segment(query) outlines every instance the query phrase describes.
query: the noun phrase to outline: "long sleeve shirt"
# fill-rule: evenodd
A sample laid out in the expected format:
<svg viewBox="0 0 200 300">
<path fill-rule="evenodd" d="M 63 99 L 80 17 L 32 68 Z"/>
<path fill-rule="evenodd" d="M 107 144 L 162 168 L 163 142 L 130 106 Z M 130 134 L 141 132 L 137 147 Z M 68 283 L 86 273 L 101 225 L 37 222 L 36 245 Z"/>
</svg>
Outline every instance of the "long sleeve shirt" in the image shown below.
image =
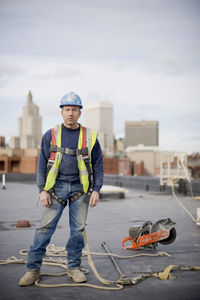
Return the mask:
<svg viewBox="0 0 200 300">
<path fill-rule="evenodd" d="M 39 155 L 37 171 L 37 185 L 39 189 L 40 193 L 44 188 L 46 180 L 47 167 L 47 163 L 50 156 L 51 132 L 50 128 L 43 136 L 41 143 L 41 147 Z M 68 182 L 80 181 L 79 175 L 79 171 L 76 156 L 63 153 L 60 167 L 57 179 Z M 91 159 L 93 174 L 93 190 L 99 192 L 103 184 L 103 161 L 101 148 L 97 138 L 96 142 L 92 150 L 91 155 Z M 66 127 L 62 123 L 61 147 L 65 148 L 76 149 L 78 148 L 78 142 L 80 130 L 80 126 L 76 129 L 73 130 Z"/>
</svg>

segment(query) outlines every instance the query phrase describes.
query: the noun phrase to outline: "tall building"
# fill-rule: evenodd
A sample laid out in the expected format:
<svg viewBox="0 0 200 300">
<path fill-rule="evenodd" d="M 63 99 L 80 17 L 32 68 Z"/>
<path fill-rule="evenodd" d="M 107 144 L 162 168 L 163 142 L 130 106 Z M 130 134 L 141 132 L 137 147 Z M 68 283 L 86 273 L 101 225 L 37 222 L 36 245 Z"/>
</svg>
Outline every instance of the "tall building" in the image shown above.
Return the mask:
<svg viewBox="0 0 200 300">
<path fill-rule="evenodd" d="M 99 102 L 89 103 L 85 105 L 85 125 L 88 127 L 93 129 L 98 132 L 98 139 L 101 145 L 103 151 L 108 150 L 113 151 L 114 145 L 113 124 L 113 104 L 109 102 L 103 102 Z"/>
<path fill-rule="evenodd" d="M 126 122 L 125 123 L 125 145 L 126 147 L 131 146 L 137 146 L 138 144 L 142 144 L 145 146 L 158 146 L 158 128 L 159 126 L 158 121 L 128 121 Z"/>
<path fill-rule="evenodd" d="M 12 137 L 10 143 L 10 147 L 12 148 L 29 149 L 37 148 L 39 147 L 42 135 L 42 118 L 39 114 L 39 107 L 33 103 L 31 91 L 29 91 L 25 105 L 22 112 L 22 117 L 18 119 L 18 137 Z"/>
</svg>

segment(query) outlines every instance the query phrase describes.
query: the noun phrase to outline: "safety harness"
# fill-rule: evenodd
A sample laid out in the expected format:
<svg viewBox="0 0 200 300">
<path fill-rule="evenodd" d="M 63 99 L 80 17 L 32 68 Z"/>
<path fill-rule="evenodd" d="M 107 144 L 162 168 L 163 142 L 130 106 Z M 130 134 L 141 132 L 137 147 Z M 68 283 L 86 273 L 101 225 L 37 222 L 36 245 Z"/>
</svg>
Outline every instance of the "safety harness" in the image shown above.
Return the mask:
<svg viewBox="0 0 200 300">
<path fill-rule="evenodd" d="M 81 149 L 73 149 L 60 147 L 57 145 L 57 141 L 56 137 L 55 128 L 51 128 L 51 136 L 50 157 L 47 164 L 47 176 L 52 167 L 53 168 L 56 157 L 56 154 L 59 153 L 71 155 L 78 157 L 81 155 L 81 158 L 84 162 L 87 172 L 89 183 L 89 187 L 87 193 L 85 193 L 83 189 L 67 199 L 72 202 L 76 200 L 84 194 L 86 194 L 90 196 L 93 190 L 92 177 L 92 169 L 90 165 L 90 159 L 89 150 L 87 146 L 87 128 L 83 126 L 81 126 L 80 130 L 82 130 L 82 145 Z M 64 206 L 68 204 L 58 196 L 52 186 L 48 191 L 51 196 L 57 201 Z M 58 131 L 57 134 L 58 136 Z"/>
</svg>

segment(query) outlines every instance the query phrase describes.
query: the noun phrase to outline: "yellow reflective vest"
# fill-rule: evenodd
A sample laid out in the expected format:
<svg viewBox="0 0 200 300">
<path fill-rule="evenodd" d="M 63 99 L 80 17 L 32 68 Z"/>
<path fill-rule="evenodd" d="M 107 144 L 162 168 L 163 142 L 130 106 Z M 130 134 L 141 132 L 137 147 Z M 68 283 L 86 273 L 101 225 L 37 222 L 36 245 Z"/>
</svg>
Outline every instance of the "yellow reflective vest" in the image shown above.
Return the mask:
<svg viewBox="0 0 200 300">
<path fill-rule="evenodd" d="M 59 172 L 59 170 L 62 158 L 62 152 L 59 151 L 59 148 L 61 148 L 62 125 L 63 124 L 58 124 L 54 129 L 56 140 L 56 144 L 58 151 L 56 151 L 55 157 L 54 161 L 51 161 L 51 165 L 52 165 L 49 171 L 47 176 L 45 185 L 44 190 L 48 191 L 49 190 L 55 185 L 56 179 Z M 91 157 L 91 153 L 96 141 L 97 136 L 96 132 L 88 128 L 82 127 L 80 124 L 80 130 L 78 144 L 78 150 L 82 149 L 84 144 L 88 148 L 89 162 L 90 168 L 92 171 Z M 80 181 L 83 187 L 84 194 L 88 192 L 89 184 L 90 184 L 89 179 L 88 169 L 87 168 L 84 160 L 81 151 L 77 151 L 77 156 L 76 154 L 77 159 Z M 83 134 L 84 129 L 86 132 L 86 134 Z"/>
</svg>

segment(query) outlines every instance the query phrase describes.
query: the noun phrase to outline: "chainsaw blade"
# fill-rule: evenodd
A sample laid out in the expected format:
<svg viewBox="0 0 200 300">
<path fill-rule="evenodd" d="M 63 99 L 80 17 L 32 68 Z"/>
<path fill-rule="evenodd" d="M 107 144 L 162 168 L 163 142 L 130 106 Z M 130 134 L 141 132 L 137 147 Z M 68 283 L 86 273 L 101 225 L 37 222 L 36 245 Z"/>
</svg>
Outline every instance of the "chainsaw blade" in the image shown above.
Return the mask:
<svg viewBox="0 0 200 300">
<path fill-rule="evenodd" d="M 169 232 L 169 236 L 166 239 L 158 241 L 160 243 L 164 245 L 167 245 L 173 243 L 176 238 L 176 229 L 173 227 L 177 224 L 174 222 L 169 218 L 165 219 L 158 220 L 155 224 L 154 223 L 151 230 L 152 234 L 153 232 L 157 232 L 163 230 L 167 230 Z"/>
</svg>

